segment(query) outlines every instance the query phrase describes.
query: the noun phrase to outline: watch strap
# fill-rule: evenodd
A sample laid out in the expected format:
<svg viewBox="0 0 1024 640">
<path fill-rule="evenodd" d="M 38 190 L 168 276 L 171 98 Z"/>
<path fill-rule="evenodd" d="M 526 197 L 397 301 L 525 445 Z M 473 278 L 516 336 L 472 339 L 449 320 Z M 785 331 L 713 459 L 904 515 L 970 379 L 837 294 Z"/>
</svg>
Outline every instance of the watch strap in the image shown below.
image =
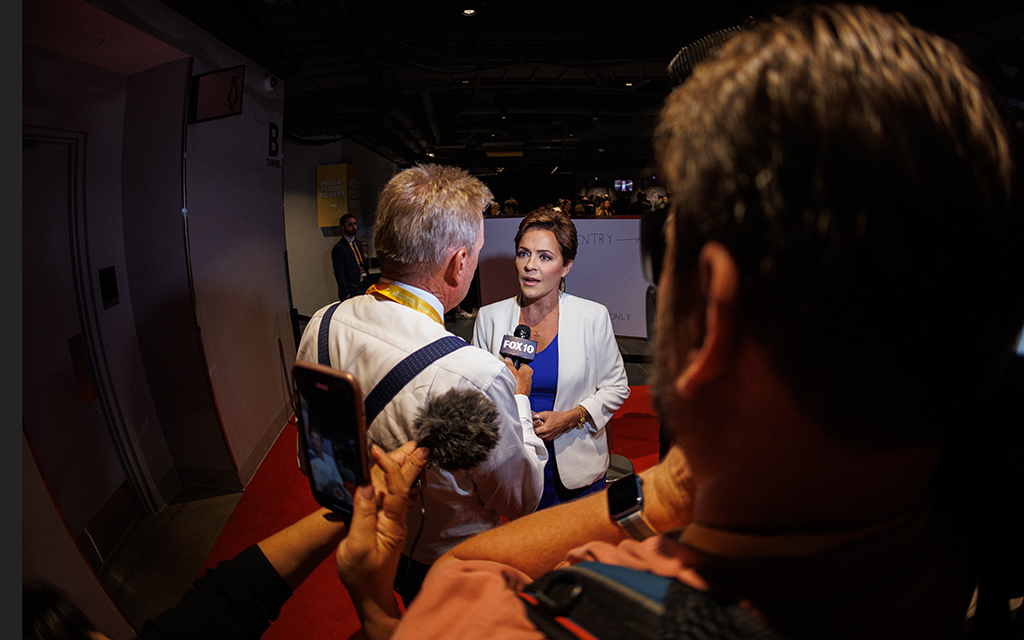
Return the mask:
<svg viewBox="0 0 1024 640">
<path fill-rule="evenodd" d="M 617 521 L 620 527 L 635 540 L 641 541 L 653 536 L 659 535 L 658 533 L 644 515 L 642 510 L 633 513 L 622 518 Z"/>
</svg>

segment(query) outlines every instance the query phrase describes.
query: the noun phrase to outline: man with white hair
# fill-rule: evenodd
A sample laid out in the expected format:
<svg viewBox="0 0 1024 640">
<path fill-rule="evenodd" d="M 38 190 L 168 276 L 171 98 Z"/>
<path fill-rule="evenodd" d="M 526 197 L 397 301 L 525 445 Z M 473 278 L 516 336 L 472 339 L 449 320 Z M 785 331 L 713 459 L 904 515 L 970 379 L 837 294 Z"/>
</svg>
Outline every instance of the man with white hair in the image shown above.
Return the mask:
<svg viewBox="0 0 1024 640">
<path fill-rule="evenodd" d="M 444 315 L 462 302 L 472 281 L 484 238 L 483 211 L 493 197 L 487 186 L 460 168 L 421 164 L 398 173 L 385 186 L 378 200 L 375 241 L 382 277 L 365 295 L 329 305 L 316 313 L 305 328 L 296 359 L 322 363 L 353 374 L 368 397 L 379 382 L 412 354 L 427 346 L 441 340 L 458 347 L 436 359 L 412 377 L 375 416 L 367 415 L 368 441 L 390 451 L 412 439 L 411 426 L 426 402 L 452 389 L 477 389 L 493 402 L 498 412 L 499 440 L 484 462 L 473 468 L 456 472 L 431 467 L 424 473 L 422 491 L 426 514 L 422 521 L 418 507 L 409 511 L 409 531 L 395 586 L 409 604 L 429 566 L 446 551 L 474 535 L 499 525 L 502 517 L 514 519 L 534 511 L 541 496 L 547 452 L 543 443 L 533 432 L 529 395 L 532 372 L 527 365 L 518 370 L 447 332 L 443 322 Z"/>
</svg>

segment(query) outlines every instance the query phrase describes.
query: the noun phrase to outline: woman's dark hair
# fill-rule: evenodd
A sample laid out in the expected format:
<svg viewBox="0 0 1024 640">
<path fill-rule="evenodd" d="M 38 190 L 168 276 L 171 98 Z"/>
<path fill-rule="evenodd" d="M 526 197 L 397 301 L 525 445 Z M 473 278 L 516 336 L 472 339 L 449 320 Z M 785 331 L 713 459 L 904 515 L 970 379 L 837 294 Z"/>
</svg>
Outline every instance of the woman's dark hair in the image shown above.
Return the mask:
<svg viewBox="0 0 1024 640">
<path fill-rule="evenodd" d="M 61 591 L 49 585 L 41 583 L 28 583 L 23 586 L 22 609 L 23 631 L 23 640 L 92 640 L 90 634 L 97 631 L 95 627 L 84 613 Z"/>
<path fill-rule="evenodd" d="M 574 260 L 578 246 L 577 232 L 574 224 L 570 218 L 564 213 L 556 211 L 548 211 L 544 209 L 538 209 L 524 217 L 520 224 L 514 240 L 517 250 L 521 239 L 525 232 L 531 229 L 544 229 L 549 230 L 553 233 L 560 248 L 562 260 L 566 264 Z"/>
</svg>

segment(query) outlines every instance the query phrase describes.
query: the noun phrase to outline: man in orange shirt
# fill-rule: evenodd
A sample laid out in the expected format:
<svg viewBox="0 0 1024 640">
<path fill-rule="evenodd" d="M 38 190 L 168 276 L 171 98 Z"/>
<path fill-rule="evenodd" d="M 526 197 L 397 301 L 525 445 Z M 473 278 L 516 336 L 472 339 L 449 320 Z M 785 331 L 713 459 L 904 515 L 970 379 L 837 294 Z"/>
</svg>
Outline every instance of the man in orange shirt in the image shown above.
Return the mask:
<svg viewBox="0 0 1024 640">
<path fill-rule="evenodd" d="M 667 99 L 654 138 L 661 177 L 671 195 L 664 259 L 649 262 L 658 290 L 652 398 L 675 443 L 662 462 L 636 477 L 618 479 L 607 491 L 542 511 L 473 537 L 437 560 L 393 638 L 543 638 L 518 593 L 556 566 L 595 561 L 671 577 L 665 616 L 648 622 L 682 638 L 678 624 L 714 630 L 704 608 L 669 605 L 677 595 L 711 592 L 787 638 L 950 638 L 964 621 L 986 548 L 981 512 L 960 510 L 964 434 L 994 461 L 999 454 L 986 412 L 998 379 L 1009 368 L 1024 319 L 1023 199 L 1020 140 L 996 94 L 957 47 L 894 16 L 864 7 L 807 7 L 734 36 Z M 656 257 L 657 235 L 643 239 L 648 255 Z"/>
</svg>

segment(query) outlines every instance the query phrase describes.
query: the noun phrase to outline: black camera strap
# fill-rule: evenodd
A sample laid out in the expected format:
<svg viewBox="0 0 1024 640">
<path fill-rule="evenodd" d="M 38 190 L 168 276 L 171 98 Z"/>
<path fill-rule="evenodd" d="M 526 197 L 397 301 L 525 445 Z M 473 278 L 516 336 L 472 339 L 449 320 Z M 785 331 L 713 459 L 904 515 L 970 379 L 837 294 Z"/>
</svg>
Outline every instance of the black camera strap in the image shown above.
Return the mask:
<svg viewBox="0 0 1024 640">
<path fill-rule="evenodd" d="M 546 637 L 555 640 L 787 640 L 784 636 L 733 599 L 695 589 L 677 580 L 630 568 L 594 562 L 583 562 L 546 573 L 518 593 L 530 620 Z"/>
<path fill-rule="evenodd" d="M 375 418 L 403 387 L 414 377 L 434 361 L 462 347 L 469 346 L 465 340 L 455 335 L 447 335 L 423 347 L 409 355 L 400 362 L 380 380 L 366 397 L 365 406 L 366 426 L 370 426 Z"/>
<path fill-rule="evenodd" d="M 463 338 L 453 335 L 447 335 L 430 343 L 405 357 L 378 382 L 365 398 L 365 424 L 369 427 L 384 408 L 410 380 L 436 360 L 468 344 Z M 321 318 L 318 333 L 318 363 L 330 367 L 329 335 L 331 319 L 340 302 L 329 306 Z"/>
</svg>

